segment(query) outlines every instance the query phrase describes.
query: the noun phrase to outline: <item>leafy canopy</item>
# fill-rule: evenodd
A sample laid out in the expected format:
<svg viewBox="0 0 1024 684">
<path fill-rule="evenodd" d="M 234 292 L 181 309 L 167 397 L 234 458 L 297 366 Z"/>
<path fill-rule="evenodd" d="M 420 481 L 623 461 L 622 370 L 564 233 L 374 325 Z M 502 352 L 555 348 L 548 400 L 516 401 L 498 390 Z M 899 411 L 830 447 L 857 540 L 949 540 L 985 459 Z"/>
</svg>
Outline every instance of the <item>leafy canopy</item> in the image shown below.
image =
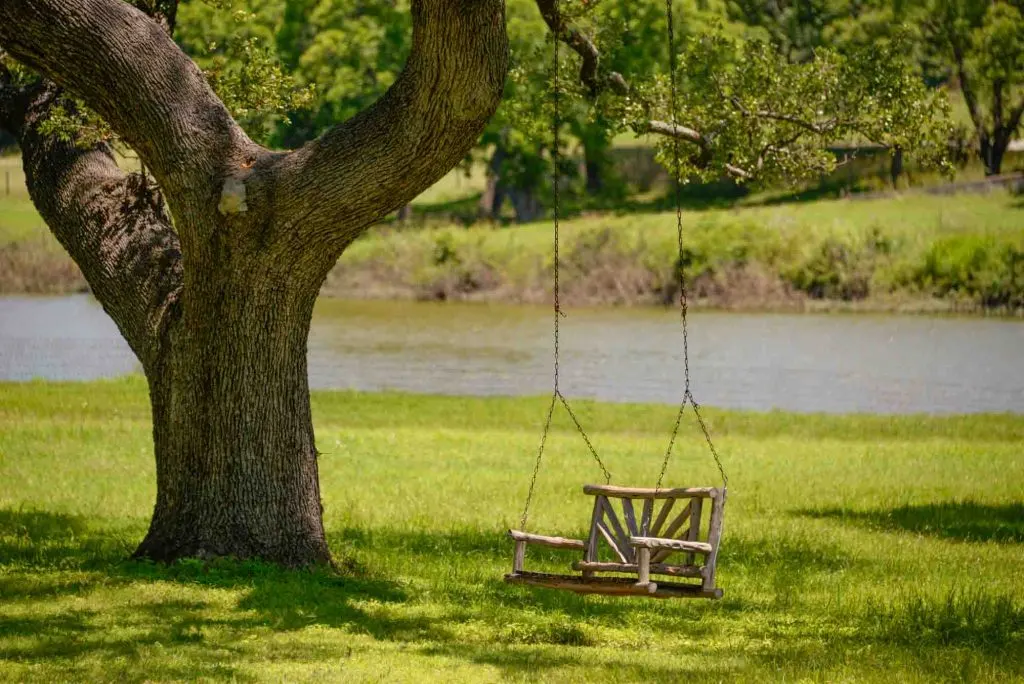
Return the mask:
<svg viewBox="0 0 1024 684">
<path fill-rule="evenodd" d="M 678 143 L 685 178 L 711 179 L 730 169 L 742 179 L 794 181 L 831 170 L 837 159 L 825 149 L 836 142 L 874 142 L 920 156 L 925 163 L 945 164 L 949 106 L 942 90 L 928 90 L 918 73 L 911 31 L 888 31 L 885 41 L 852 42 L 841 49 L 818 46 L 813 38 L 798 61 L 777 40 L 743 37 L 749 28 L 730 20 L 726 4 L 678 2 L 675 18 L 678 39 L 677 111 L 671 112 L 664 4 L 654 0 L 563 0 L 561 7 L 567 23 L 592 38 L 601 55 L 601 79 L 619 73 L 628 83 L 628 91 L 589 87 L 579 78 L 580 56 L 563 45 L 559 81 L 563 119 L 577 139 L 585 141 L 595 128 L 605 141 L 622 132 L 650 133 L 652 121 L 675 122 L 697 134 L 680 140 L 659 137 L 659 160 L 669 164 Z M 295 145 L 352 116 L 382 94 L 400 72 L 411 41 L 406 0 L 191 0 L 180 4 L 176 39 L 201 67 L 215 90 L 250 135 L 263 143 Z M 504 101 L 482 142 L 491 145 L 501 136 L 505 145 L 517 150 L 515 171 L 535 181 L 547 173 L 546 150 L 551 149 L 551 37 L 533 0 L 509 0 L 508 11 L 513 66 Z M 1015 30 L 1021 14 L 1014 6 L 998 4 L 981 13 L 977 21 L 954 20 L 959 39 L 985 46 L 970 67 L 992 79 L 1014 80 L 1023 72 L 1024 38 Z M 52 132 L 90 142 L 109 136 L 111 132 L 80 103 L 70 101 L 47 122 Z M 982 0 L 932 0 L 950 8 Z M 834 0 L 817 14 L 835 16 Z"/>
</svg>

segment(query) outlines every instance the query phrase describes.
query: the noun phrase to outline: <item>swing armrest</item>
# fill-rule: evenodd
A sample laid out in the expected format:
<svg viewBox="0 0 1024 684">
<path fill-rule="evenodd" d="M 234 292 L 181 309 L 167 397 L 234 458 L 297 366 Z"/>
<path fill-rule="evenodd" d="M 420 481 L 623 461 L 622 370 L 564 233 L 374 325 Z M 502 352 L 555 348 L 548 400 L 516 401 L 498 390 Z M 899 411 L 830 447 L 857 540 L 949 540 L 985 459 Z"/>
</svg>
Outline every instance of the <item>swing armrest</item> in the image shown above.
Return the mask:
<svg viewBox="0 0 1024 684">
<path fill-rule="evenodd" d="M 652 537 L 630 537 L 629 541 L 630 545 L 637 548 L 658 549 L 667 549 L 692 553 L 710 554 L 712 551 L 712 547 L 709 543 Z"/>
<path fill-rule="evenodd" d="M 509 530 L 508 534 L 514 541 L 541 545 L 554 548 L 576 550 L 581 551 L 585 549 L 585 542 L 581 540 L 569 539 L 561 537 L 547 536 L 528 533 L 517 530 Z"/>
</svg>

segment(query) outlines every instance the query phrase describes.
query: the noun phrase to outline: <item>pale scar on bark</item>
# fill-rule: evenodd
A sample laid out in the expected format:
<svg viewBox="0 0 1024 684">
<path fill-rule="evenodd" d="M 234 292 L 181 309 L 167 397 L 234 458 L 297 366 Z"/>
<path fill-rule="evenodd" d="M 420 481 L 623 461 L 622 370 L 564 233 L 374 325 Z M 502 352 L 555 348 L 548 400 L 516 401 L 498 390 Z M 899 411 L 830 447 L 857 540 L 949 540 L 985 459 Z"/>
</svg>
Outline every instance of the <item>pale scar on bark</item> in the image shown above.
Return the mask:
<svg viewBox="0 0 1024 684">
<path fill-rule="evenodd" d="M 218 211 L 222 214 L 244 213 L 248 208 L 246 202 L 246 187 L 243 179 L 235 177 L 230 177 L 224 183 L 218 207 Z"/>
</svg>

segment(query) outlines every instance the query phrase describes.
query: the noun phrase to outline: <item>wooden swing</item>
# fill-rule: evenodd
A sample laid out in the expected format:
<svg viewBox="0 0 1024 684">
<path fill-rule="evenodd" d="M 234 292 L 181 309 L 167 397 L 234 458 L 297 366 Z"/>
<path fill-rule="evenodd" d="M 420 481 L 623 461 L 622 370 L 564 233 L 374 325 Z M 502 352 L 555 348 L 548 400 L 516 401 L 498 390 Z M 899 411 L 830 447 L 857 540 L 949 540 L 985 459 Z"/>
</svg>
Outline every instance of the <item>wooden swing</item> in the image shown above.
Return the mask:
<svg viewBox="0 0 1024 684">
<path fill-rule="evenodd" d="M 552 86 L 554 112 L 552 153 L 554 172 L 554 388 L 519 528 L 508 532 L 515 544 L 512 572 L 504 576 L 507 582 L 585 593 L 663 598 L 722 598 L 723 592 L 714 582 L 723 524 L 727 479 L 719 457 L 690 388 L 687 317 L 688 301 L 684 274 L 679 144 L 674 138 L 675 199 L 679 256 L 679 282 L 685 385 L 683 396 L 655 488 L 612 487 L 610 474 L 559 387 L 559 339 L 560 319 L 564 314 L 559 305 L 559 277 L 560 115 L 558 82 L 559 40 L 555 35 Z M 606 485 L 584 485 L 583 494 L 595 497 L 587 540 L 533 534 L 525 531 L 528 516 L 556 403 L 562 403 L 604 475 Z M 662 488 L 662 483 L 687 404 L 691 405 L 722 478 L 722 487 Z M 556 574 L 524 570 L 526 547 L 531 544 L 581 552 L 583 557 L 571 566 L 579 574 Z M 669 49 L 671 58 L 670 101 L 673 126 L 676 112 L 675 53 L 670 0 L 668 5 Z M 675 581 L 652 581 L 652 575 L 668 577 Z M 635 503 L 640 502 L 639 518 Z"/>
<path fill-rule="evenodd" d="M 586 541 L 532 534 L 512 529 L 508 534 L 515 542 L 513 571 L 504 578 L 509 582 L 586 593 L 650 596 L 660 598 L 721 598 L 723 591 L 715 586 L 715 570 L 722 527 L 726 489 L 720 488 L 648 489 L 595 485 L 585 485 L 584 493 L 595 497 L 589 537 Z M 523 569 L 527 543 L 583 552 L 583 559 L 572 566 L 578 575 L 531 572 Z M 697 583 L 657 582 L 651 580 L 651 575 L 661 575 L 676 579 L 697 579 Z M 601 561 L 602 546 L 611 551 L 615 558 L 610 561 Z M 710 499 L 709 516 L 703 516 L 705 498 Z M 643 502 L 638 521 L 634 500 Z M 601 573 L 627 574 L 631 577 L 597 576 Z M 675 517 L 670 516 L 679 504 Z"/>
</svg>

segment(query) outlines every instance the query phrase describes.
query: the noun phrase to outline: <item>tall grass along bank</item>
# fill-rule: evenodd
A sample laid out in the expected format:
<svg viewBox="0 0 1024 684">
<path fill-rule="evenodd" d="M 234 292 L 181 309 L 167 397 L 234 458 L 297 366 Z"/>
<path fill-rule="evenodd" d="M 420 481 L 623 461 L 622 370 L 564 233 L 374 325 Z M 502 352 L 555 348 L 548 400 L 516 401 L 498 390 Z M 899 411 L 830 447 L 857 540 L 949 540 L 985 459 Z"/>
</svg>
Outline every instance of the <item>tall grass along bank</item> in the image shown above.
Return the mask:
<svg viewBox="0 0 1024 684">
<path fill-rule="evenodd" d="M 683 264 L 697 304 L 721 308 L 802 310 L 825 308 L 1020 312 L 1024 305 L 1024 200 L 1002 191 L 983 195 L 944 197 L 909 196 L 866 201 L 842 200 L 686 213 Z M 508 229 L 450 228 L 413 231 L 379 230 L 352 245 L 328 279 L 324 292 L 335 296 L 489 300 L 536 302 L 550 299 L 553 267 L 550 224 L 540 223 Z M 656 213 L 584 218 L 563 222 L 561 246 L 561 284 L 566 300 L 588 304 L 655 304 L 672 302 L 676 296 L 677 245 L 674 215 Z"/>
<path fill-rule="evenodd" d="M 145 382 L 140 378 L 83 384 L 0 384 L 0 681 L 98 680 L 387 681 L 1018 681 L 1024 678 L 1024 502 L 1024 418 L 999 415 L 933 418 L 707 412 L 731 479 L 719 576 L 726 593 L 719 602 L 657 602 L 534 591 L 502 583 L 513 550 L 502 532 L 519 521 L 547 399 L 474 399 L 346 392 L 316 393 L 313 398 L 327 534 L 339 567 L 337 572 L 285 572 L 258 563 L 188 562 L 166 567 L 125 560 L 144 533 L 153 500 L 155 479 Z M 575 408 L 619 484 L 654 482 L 674 413 L 671 407 L 577 402 Z M 532 530 L 579 537 L 588 526 L 590 509 L 580 486 L 601 476 L 565 415 L 558 415 L 530 515 Z M 665 482 L 686 485 L 716 484 L 717 471 L 689 422 Z M 529 562 L 539 570 L 566 570 L 574 555 L 531 548 Z"/>
</svg>

